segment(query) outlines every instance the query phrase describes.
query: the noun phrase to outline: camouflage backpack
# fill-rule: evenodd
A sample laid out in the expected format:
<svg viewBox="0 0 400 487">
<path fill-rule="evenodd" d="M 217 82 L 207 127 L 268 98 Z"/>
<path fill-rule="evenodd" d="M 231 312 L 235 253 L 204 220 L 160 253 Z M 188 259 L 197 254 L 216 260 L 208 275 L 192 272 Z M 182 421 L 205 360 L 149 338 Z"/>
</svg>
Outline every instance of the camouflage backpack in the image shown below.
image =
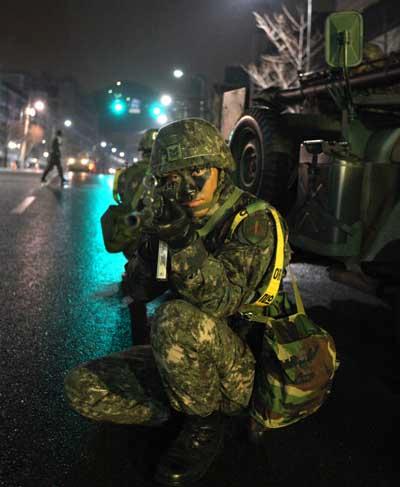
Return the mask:
<svg viewBox="0 0 400 487">
<path fill-rule="evenodd" d="M 278 428 L 292 424 L 315 412 L 323 404 L 330 392 L 334 375 L 338 365 L 334 340 L 329 333 L 315 323 L 306 315 L 295 277 L 291 275 L 297 310 L 295 314 L 278 318 L 268 317 L 257 311 L 263 306 L 270 306 L 278 294 L 283 274 L 284 254 L 284 241 L 281 223 L 277 212 L 265 202 L 257 202 L 238 214 L 231 227 L 231 233 L 241 220 L 264 206 L 271 214 L 275 222 L 277 242 L 274 267 L 270 281 L 259 293 L 260 297 L 253 303 L 243 306 L 239 311 L 249 320 L 263 323 L 265 327 L 262 346 L 262 353 L 257 362 L 255 382 L 250 407 L 250 415 L 265 428 Z"/>
</svg>

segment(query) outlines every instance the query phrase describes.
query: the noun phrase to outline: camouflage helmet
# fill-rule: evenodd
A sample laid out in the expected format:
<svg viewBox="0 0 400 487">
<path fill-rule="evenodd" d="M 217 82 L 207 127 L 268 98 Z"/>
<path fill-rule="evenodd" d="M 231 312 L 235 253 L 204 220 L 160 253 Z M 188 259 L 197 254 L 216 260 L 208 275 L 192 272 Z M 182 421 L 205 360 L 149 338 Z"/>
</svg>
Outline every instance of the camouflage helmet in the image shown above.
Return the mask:
<svg viewBox="0 0 400 487">
<path fill-rule="evenodd" d="M 138 146 L 138 150 L 140 151 L 147 152 L 151 152 L 152 148 L 158 132 L 158 129 L 154 128 L 153 128 L 146 130 L 144 134 L 140 140 Z"/>
<path fill-rule="evenodd" d="M 378 44 L 371 42 L 369 42 L 364 46 L 363 51 L 363 56 L 366 62 L 367 61 L 375 61 L 383 58 L 384 56 L 383 50 L 381 48 Z"/>
<path fill-rule="evenodd" d="M 186 168 L 210 166 L 231 171 L 235 170 L 235 163 L 232 155 L 222 136 L 212 124 L 200 118 L 189 118 L 170 123 L 160 129 L 153 148 L 151 158 L 151 169 L 154 175 L 159 176 L 165 175 L 169 172 Z"/>
<path fill-rule="evenodd" d="M 358 74 L 374 70 L 383 68 L 385 63 L 383 59 L 384 53 L 378 44 L 371 42 L 367 42 L 363 48 L 363 63 L 353 70 Z"/>
</svg>

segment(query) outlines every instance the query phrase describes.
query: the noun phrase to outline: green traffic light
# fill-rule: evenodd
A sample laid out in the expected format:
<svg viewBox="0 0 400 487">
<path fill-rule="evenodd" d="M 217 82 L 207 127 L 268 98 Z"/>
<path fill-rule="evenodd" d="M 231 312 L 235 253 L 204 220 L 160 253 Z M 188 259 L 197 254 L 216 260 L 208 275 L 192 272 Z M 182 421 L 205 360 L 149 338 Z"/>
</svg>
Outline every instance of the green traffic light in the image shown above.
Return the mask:
<svg viewBox="0 0 400 487">
<path fill-rule="evenodd" d="M 127 106 L 124 100 L 120 99 L 116 99 L 112 101 L 111 106 L 111 110 L 114 114 L 119 115 L 121 115 L 125 113 L 127 109 Z"/>
<path fill-rule="evenodd" d="M 157 119 L 159 116 L 165 114 L 164 107 L 157 103 L 152 103 L 149 108 L 149 113 L 152 118 Z"/>
</svg>

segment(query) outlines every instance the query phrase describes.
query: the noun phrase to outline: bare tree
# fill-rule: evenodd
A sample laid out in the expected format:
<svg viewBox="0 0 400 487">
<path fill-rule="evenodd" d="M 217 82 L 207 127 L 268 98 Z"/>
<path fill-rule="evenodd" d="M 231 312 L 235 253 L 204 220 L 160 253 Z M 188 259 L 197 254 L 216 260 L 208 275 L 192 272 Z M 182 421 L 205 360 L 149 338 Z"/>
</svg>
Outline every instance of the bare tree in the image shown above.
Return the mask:
<svg viewBox="0 0 400 487">
<path fill-rule="evenodd" d="M 264 31 L 268 42 L 275 48 L 276 54 L 270 54 L 262 55 L 257 65 L 253 63 L 244 68 L 259 88 L 279 87 L 284 89 L 298 86 L 298 72 L 303 70 L 307 63 L 306 40 L 307 21 L 304 8 L 297 8 L 297 18 L 283 4 L 282 11 L 263 15 L 253 12 L 257 27 Z M 320 32 L 316 32 L 311 36 L 310 56 L 312 60 L 323 48 L 322 37 Z"/>
</svg>

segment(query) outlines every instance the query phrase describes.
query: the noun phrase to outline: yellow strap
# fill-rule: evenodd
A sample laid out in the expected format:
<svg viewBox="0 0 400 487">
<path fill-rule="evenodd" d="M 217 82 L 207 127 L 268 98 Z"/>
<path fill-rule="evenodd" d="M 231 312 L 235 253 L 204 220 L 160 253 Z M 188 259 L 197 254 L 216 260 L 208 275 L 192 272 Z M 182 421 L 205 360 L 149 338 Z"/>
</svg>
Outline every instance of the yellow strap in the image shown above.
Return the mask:
<svg viewBox="0 0 400 487">
<path fill-rule="evenodd" d="M 228 234 L 225 240 L 225 242 L 231 239 L 238 225 L 246 218 L 250 215 L 258 211 L 266 210 L 270 208 L 267 202 L 262 201 L 258 201 L 251 204 L 236 214 L 232 223 Z"/>
<path fill-rule="evenodd" d="M 271 213 L 275 222 L 277 238 L 274 266 L 271 278 L 265 289 L 261 292 L 261 296 L 252 304 L 258 306 L 267 306 L 272 304 L 278 293 L 283 273 L 284 259 L 284 240 L 282 226 L 277 211 L 272 207 L 268 207 Z"/>
<path fill-rule="evenodd" d="M 126 168 L 117 168 L 114 176 L 113 185 L 113 197 L 116 202 L 116 203 L 120 204 L 121 202 L 121 200 L 118 193 L 118 181 L 121 174 L 125 169 Z"/>
<path fill-rule="evenodd" d="M 241 306 L 241 310 L 245 313 L 252 314 L 251 320 L 264 323 L 268 323 L 271 318 L 264 316 L 258 316 L 252 312 L 252 306 L 267 306 L 272 304 L 276 297 L 279 291 L 281 281 L 283 276 L 284 256 L 284 239 L 282 225 L 278 214 L 276 210 L 265 202 L 258 202 L 255 204 L 251 205 L 237 214 L 234 219 L 229 233 L 230 238 L 239 224 L 251 214 L 262 209 L 268 209 L 271 213 L 275 223 L 277 238 L 273 273 L 269 283 L 264 290 L 260 292 L 261 296 L 254 302 L 250 304 Z M 288 267 L 296 302 L 297 314 L 306 314 L 303 302 L 298 288 L 297 281 L 289 265 Z"/>
<path fill-rule="evenodd" d="M 226 240 L 227 241 L 231 239 L 234 232 L 237 227 L 241 222 L 242 221 L 249 216 L 247 209 L 243 209 L 238 213 L 236 214 L 232 223 L 228 234 Z"/>
</svg>

